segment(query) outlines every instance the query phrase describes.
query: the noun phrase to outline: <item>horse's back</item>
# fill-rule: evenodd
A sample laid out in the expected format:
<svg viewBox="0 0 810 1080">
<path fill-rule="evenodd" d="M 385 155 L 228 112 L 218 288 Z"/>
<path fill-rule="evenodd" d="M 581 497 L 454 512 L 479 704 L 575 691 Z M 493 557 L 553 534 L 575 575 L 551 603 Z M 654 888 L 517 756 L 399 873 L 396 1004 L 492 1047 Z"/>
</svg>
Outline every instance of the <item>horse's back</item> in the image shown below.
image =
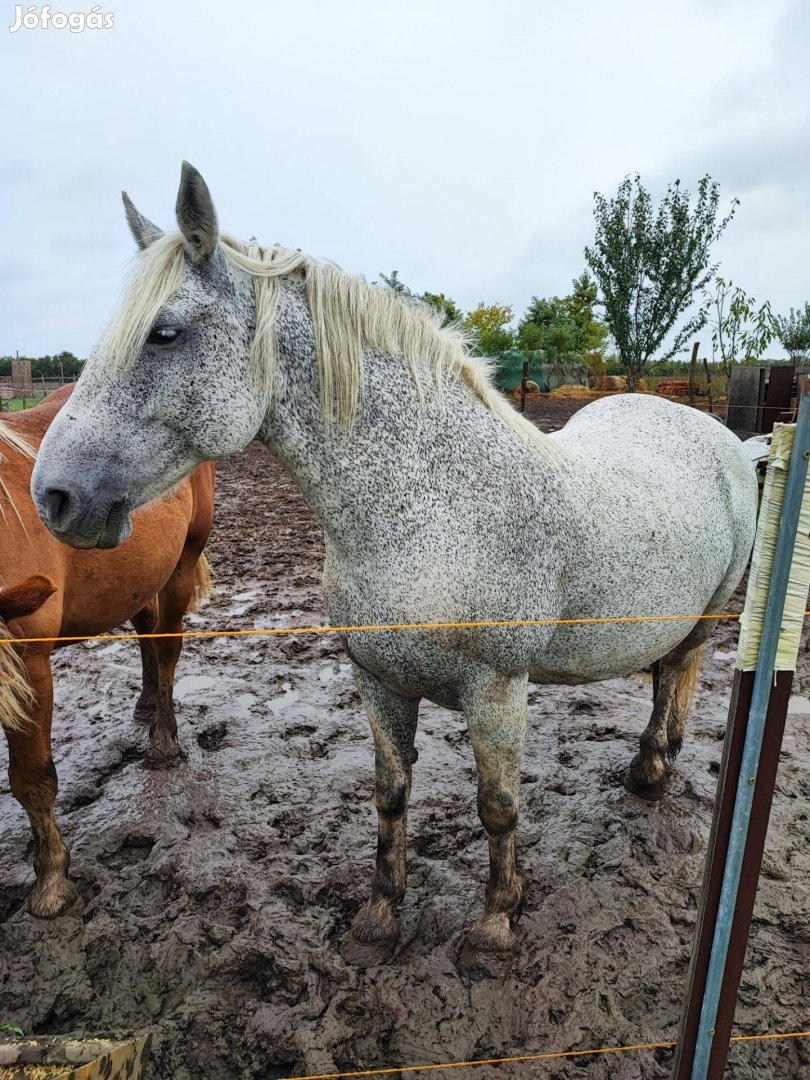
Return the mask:
<svg viewBox="0 0 810 1080">
<path fill-rule="evenodd" d="M 709 524 L 716 523 L 718 512 L 732 529 L 738 522 L 749 535 L 757 498 L 756 474 L 737 437 L 717 420 L 700 411 L 650 395 L 624 394 L 601 399 L 580 410 L 553 438 L 578 453 L 583 465 L 583 471 L 593 477 L 603 477 L 607 485 L 615 477 L 621 493 L 632 499 L 634 494 L 663 511 L 674 505 L 682 516 Z"/>
<path fill-rule="evenodd" d="M 743 484 L 754 476 L 753 469 L 736 436 L 718 420 L 696 409 L 674 403 L 654 395 L 638 394 L 619 394 L 596 400 L 577 412 L 553 438 L 566 445 L 577 448 L 595 462 L 635 468 L 648 475 L 663 469 L 667 476 L 705 466 L 711 454 L 721 469 L 730 467 Z"/>
</svg>

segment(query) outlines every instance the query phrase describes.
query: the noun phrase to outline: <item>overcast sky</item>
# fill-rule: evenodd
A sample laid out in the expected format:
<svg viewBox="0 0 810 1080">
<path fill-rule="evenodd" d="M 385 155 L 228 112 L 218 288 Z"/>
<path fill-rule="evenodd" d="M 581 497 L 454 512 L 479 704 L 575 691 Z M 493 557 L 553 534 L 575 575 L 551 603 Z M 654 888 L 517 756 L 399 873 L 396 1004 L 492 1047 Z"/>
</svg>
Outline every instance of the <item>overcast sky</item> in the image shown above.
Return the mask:
<svg viewBox="0 0 810 1080">
<path fill-rule="evenodd" d="M 636 171 L 657 196 L 676 176 L 691 190 L 706 171 L 720 182 L 723 207 L 738 195 L 742 205 L 716 252 L 724 274 L 781 312 L 810 296 L 810 4 L 777 0 L 706 0 L 666 6 L 633 0 L 553 0 L 271 0 L 248 2 L 109 0 L 100 9 L 115 16 L 112 30 L 6 29 L 16 21 L 15 5 L 4 2 L 2 148 L 0 159 L 0 354 L 40 355 L 66 349 L 85 357 L 113 310 L 133 245 L 125 225 L 118 192 L 125 187 L 143 213 L 164 227 L 171 226 L 181 159 L 191 160 L 208 180 L 224 229 L 300 248 L 372 278 L 395 267 L 414 290 L 444 291 L 468 310 L 480 301 L 510 303 L 518 317 L 533 295 L 564 294 L 584 266 L 583 248 L 592 238 L 592 191 L 613 192 L 625 173 Z M 68 2 L 53 11 L 90 11 L 91 3 Z"/>
</svg>

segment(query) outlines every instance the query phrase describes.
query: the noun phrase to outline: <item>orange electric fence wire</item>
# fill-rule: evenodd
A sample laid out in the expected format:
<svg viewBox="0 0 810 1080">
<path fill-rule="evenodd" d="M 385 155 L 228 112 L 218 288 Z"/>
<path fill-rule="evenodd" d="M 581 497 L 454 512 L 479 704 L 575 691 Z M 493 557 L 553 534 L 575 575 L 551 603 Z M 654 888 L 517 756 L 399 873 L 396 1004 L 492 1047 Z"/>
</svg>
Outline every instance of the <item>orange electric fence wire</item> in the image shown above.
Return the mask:
<svg viewBox="0 0 810 1080">
<path fill-rule="evenodd" d="M 399 1074 L 421 1071 L 432 1071 L 473 1066 L 534 1062 L 553 1059 L 570 1058 L 592 1055 L 603 1055 L 648 1050 L 673 1048 L 678 1044 L 674 1042 L 659 1042 L 655 1043 L 562 1052 L 550 1052 L 539 1054 L 411 1066 L 309 1075 L 285 1080 L 340 1080 L 340 1078 L 350 1078 Z M 731 1037 L 731 1043 L 810 1037 L 810 1031 Z"/>
<path fill-rule="evenodd" d="M 134 633 L 39 637 L 0 638 L 0 644 L 22 644 L 91 641 L 112 641 L 179 637 L 186 638 L 293 635 L 298 634 L 347 633 L 369 631 L 392 631 L 448 629 L 501 628 L 558 625 L 585 625 L 615 623 L 635 623 L 653 621 L 685 621 L 739 619 L 740 613 L 727 612 L 715 614 L 683 614 L 512 620 L 490 620 L 459 622 L 441 622 L 390 624 L 370 624 L 339 626 L 293 627 L 186 631 L 142 634 Z"/>
</svg>

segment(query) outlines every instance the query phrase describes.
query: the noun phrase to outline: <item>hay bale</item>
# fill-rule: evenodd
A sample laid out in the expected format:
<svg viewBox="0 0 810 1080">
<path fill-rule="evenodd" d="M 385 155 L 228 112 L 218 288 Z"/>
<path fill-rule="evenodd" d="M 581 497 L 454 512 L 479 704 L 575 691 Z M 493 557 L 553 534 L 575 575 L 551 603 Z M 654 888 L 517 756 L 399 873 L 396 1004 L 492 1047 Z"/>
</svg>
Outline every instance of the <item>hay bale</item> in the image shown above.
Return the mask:
<svg viewBox="0 0 810 1080">
<path fill-rule="evenodd" d="M 606 385 L 605 389 L 618 390 L 627 390 L 627 379 L 625 376 L 617 375 L 607 375 L 605 377 Z"/>
<path fill-rule="evenodd" d="M 577 385 L 563 385 L 550 393 L 549 397 L 556 399 L 583 400 L 591 400 L 601 396 L 599 392 L 588 387 Z"/>
</svg>

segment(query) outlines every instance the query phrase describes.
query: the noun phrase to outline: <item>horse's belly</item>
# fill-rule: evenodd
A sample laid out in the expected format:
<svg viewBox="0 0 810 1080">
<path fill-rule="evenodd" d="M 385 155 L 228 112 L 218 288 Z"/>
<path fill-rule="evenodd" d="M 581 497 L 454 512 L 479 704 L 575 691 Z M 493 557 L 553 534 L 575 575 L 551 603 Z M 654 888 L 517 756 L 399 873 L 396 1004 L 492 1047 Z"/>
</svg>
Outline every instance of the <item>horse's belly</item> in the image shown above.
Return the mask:
<svg viewBox="0 0 810 1080">
<path fill-rule="evenodd" d="M 531 666 L 529 679 L 536 683 L 573 685 L 629 675 L 644 669 L 671 651 L 688 636 L 697 622 L 677 620 L 664 622 L 616 623 L 563 627 L 556 633 L 547 647 Z"/>
</svg>

